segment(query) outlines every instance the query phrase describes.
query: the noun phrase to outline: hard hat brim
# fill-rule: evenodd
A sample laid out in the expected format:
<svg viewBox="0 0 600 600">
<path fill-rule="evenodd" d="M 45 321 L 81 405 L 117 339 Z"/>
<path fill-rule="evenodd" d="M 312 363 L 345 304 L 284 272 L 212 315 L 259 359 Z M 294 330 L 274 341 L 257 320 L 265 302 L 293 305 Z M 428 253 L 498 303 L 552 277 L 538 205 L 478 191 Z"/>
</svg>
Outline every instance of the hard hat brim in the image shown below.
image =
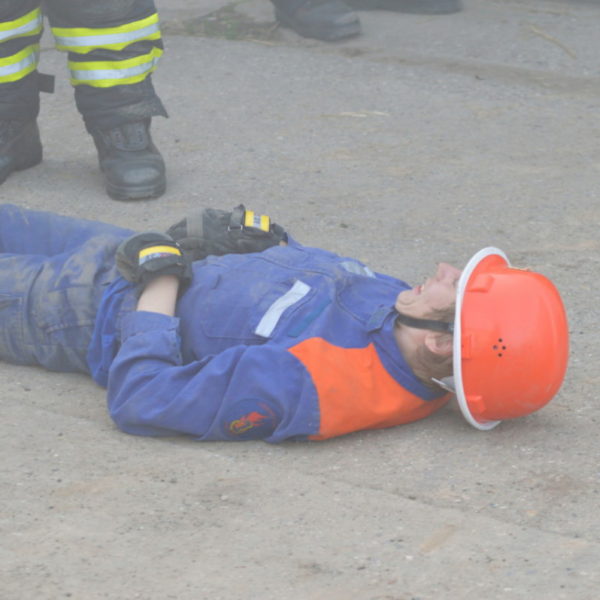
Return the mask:
<svg viewBox="0 0 600 600">
<path fill-rule="evenodd" d="M 461 412 L 468 423 L 477 429 L 485 431 L 495 427 L 502 421 L 478 421 L 471 412 L 463 384 L 462 367 L 462 309 L 467 286 L 475 275 L 486 271 L 482 263 L 488 256 L 497 256 L 501 258 L 510 266 L 507 256 L 502 250 L 494 247 L 485 247 L 472 256 L 463 270 L 459 279 L 457 290 L 454 324 L 453 353 L 453 373 L 455 393 Z"/>
</svg>

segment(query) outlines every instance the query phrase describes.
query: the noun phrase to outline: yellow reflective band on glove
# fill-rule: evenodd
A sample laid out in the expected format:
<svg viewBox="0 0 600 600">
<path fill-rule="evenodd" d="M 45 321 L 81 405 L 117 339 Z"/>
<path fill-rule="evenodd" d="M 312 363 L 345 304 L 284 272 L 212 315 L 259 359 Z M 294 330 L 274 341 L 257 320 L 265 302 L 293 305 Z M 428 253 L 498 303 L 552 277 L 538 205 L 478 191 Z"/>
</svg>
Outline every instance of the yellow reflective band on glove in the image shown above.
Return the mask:
<svg viewBox="0 0 600 600">
<path fill-rule="evenodd" d="M 39 59 L 39 44 L 34 44 L 27 47 L 14 55 L 0 59 L 0 83 L 13 82 L 22 79 L 30 73 L 36 70 Z"/>
<path fill-rule="evenodd" d="M 172 255 L 182 256 L 182 252 L 177 248 L 173 246 L 166 246 L 161 245 L 149 247 L 144 249 L 139 252 L 139 264 L 141 265 L 150 260 L 161 257 L 161 256 Z"/>
<path fill-rule="evenodd" d="M 80 54 L 86 54 L 97 48 L 113 50 L 121 50 L 135 42 L 146 40 L 156 40 L 161 39 L 158 14 L 154 14 L 146 18 L 119 26 L 110 28 L 67 28 L 53 27 L 52 31 L 54 35 L 57 49 Z"/>
<path fill-rule="evenodd" d="M 162 49 L 155 47 L 148 54 L 121 61 L 105 61 L 83 62 L 69 61 L 68 65 L 71 72 L 71 82 L 73 86 L 84 84 L 94 87 L 106 88 L 121 85 L 133 84 L 142 81 L 155 70 L 158 62 L 163 53 Z"/>
<path fill-rule="evenodd" d="M 244 227 L 251 227 L 259 229 L 269 233 L 270 227 L 270 217 L 266 215 L 255 215 L 254 211 L 246 210 L 244 217 Z"/>
<path fill-rule="evenodd" d="M 20 18 L 10 21 L 0 23 L 0 42 L 4 42 L 8 40 L 23 37 L 40 34 L 42 30 L 43 22 L 40 8 L 36 8 Z"/>
</svg>

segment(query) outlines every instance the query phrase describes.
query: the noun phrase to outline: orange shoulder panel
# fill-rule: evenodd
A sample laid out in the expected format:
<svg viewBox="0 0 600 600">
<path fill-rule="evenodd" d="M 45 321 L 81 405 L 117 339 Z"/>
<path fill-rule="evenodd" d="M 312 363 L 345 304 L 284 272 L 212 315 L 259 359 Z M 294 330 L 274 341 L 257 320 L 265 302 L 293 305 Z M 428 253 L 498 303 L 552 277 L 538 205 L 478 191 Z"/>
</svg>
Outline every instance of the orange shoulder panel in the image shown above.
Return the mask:
<svg viewBox="0 0 600 600">
<path fill-rule="evenodd" d="M 302 362 L 311 375 L 318 394 L 321 420 L 319 434 L 309 437 L 316 440 L 325 439 L 364 429 L 389 427 L 421 419 L 433 413 L 448 400 L 449 395 L 430 401 L 426 401 L 408 391 L 392 378 L 381 363 L 373 343 L 363 348 L 342 348 L 334 345 L 321 338 L 310 338 L 288 350 Z"/>
</svg>

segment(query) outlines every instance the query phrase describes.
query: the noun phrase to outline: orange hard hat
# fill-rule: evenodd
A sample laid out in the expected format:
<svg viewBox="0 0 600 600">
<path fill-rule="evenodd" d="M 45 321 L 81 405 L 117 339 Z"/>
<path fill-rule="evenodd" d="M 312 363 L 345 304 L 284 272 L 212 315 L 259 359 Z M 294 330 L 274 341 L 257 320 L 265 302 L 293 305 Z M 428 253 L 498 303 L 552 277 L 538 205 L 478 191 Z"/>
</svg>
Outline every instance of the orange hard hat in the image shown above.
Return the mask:
<svg viewBox="0 0 600 600">
<path fill-rule="evenodd" d="M 470 259 L 462 273 L 458 283 L 454 326 L 453 371 L 454 386 L 461 411 L 470 424 L 481 430 L 491 429 L 502 420 L 527 415 L 543 407 L 558 392 L 565 375 L 568 358 L 568 326 L 564 307 L 556 287 L 542 274 L 511 267 L 506 255 L 500 249 L 489 247 L 481 250 Z"/>
</svg>

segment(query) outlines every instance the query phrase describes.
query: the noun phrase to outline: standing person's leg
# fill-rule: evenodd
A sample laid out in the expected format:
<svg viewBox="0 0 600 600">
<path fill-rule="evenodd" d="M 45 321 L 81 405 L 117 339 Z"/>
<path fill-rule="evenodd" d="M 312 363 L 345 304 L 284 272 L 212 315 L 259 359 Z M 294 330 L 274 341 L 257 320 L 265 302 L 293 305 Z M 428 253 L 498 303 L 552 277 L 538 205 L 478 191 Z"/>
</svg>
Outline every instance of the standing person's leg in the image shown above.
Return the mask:
<svg viewBox="0 0 600 600">
<path fill-rule="evenodd" d="M 361 31 L 361 27 L 358 15 L 342 0 L 271 0 L 275 8 L 275 17 L 280 24 L 290 28 L 300 35 L 325 41 L 335 41 L 359 35 Z"/>
<path fill-rule="evenodd" d="M 106 288 L 117 276 L 114 257 L 118 244 L 132 233 L 128 230 L 86 220 L 68 218 L 45 212 L 29 211 L 10 205 L 0 205 L 0 360 L 21 364 L 37 364 L 53 370 L 88 372 L 86 357 L 95 321 L 97 307 Z"/>
<path fill-rule="evenodd" d="M 372 10 L 379 9 L 407 13 L 432 15 L 453 13 L 461 10 L 462 6 L 461 0 L 271 0 L 275 7 L 275 17 L 282 25 L 290 28 L 300 35 L 325 41 L 334 41 L 359 35 L 361 30 L 359 18 L 354 9 L 363 10 Z"/>
<path fill-rule="evenodd" d="M 108 194 L 116 200 L 136 199 L 161 196 L 166 188 L 165 164 L 150 135 L 150 125 L 152 116 L 168 116 L 153 87 L 151 76 L 163 51 L 163 47 L 154 0 L 46 0 L 48 15 L 58 50 L 68 51 L 69 66 L 77 106 L 96 145 L 101 169 L 104 175 Z"/>
<path fill-rule="evenodd" d="M 0 184 L 13 172 L 34 166 L 42 160 L 42 150 L 36 121 L 39 111 L 39 85 L 37 67 L 39 56 L 39 41 L 42 31 L 42 17 L 40 7 L 40 0 L 0 0 Z"/>
</svg>

